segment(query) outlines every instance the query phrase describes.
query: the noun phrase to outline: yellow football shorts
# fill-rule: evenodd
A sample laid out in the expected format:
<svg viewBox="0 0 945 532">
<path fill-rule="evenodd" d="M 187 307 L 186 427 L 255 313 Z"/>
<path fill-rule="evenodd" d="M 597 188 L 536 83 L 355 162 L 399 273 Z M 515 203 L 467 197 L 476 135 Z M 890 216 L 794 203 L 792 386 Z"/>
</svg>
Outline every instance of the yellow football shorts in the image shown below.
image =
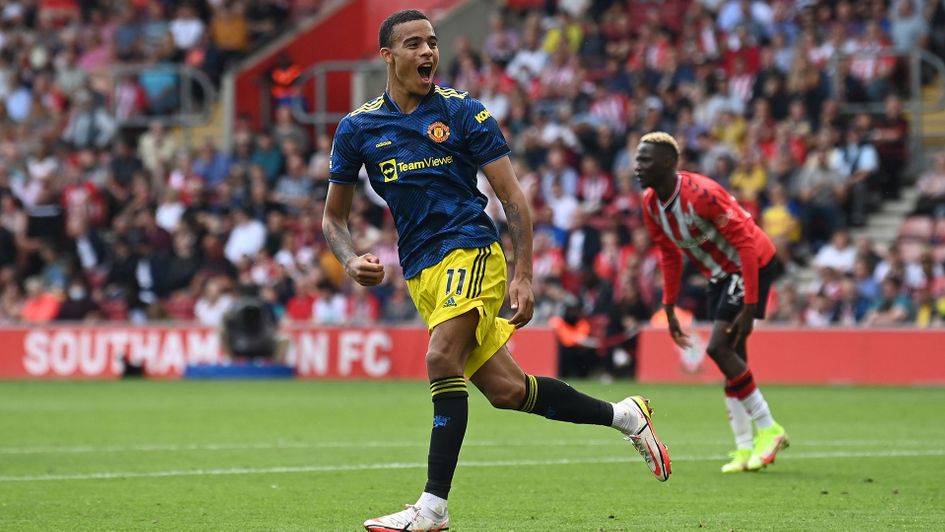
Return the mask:
<svg viewBox="0 0 945 532">
<path fill-rule="evenodd" d="M 408 290 L 429 331 L 439 324 L 475 309 L 479 312 L 480 319 L 476 331 L 476 346 L 467 360 L 464 373 L 468 379 L 508 341 L 515 329 L 506 319 L 498 317 L 506 293 L 507 275 L 505 256 L 499 243 L 495 242 L 486 247 L 453 250 L 439 263 L 422 270 L 419 275 L 407 281 Z"/>
</svg>

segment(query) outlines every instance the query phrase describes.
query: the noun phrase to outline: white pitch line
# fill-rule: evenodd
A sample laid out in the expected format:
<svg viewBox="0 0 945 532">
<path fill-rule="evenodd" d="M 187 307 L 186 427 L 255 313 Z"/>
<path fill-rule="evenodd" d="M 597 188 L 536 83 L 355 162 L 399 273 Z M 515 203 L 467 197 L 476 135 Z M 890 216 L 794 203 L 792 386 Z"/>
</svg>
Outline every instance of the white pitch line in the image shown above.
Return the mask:
<svg viewBox="0 0 945 532">
<path fill-rule="evenodd" d="M 71 446 L 40 445 L 32 446 L 0 447 L 0 455 L 60 454 L 106 453 L 129 452 L 173 452 L 206 451 L 211 452 L 249 450 L 334 449 L 408 448 L 428 446 L 428 442 L 419 439 L 410 441 L 343 441 L 321 442 L 243 442 L 173 444 L 151 443 L 112 445 L 103 445 L 91 444 Z M 531 447 L 606 446 L 620 445 L 620 440 L 609 439 L 605 440 L 542 440 L 539 445 L 532 441 L 492 441 L 486 440 L 465 442 L 463 447 Z M 923 440 L 900 440 L 884 442 L 872 440 L 804 440 L 796 442 L 806 447 L 871 447 L 887 445 L 934 448 L 936 442 Z M 674 441 L 674 445 L 716 445 L 721 446 L 730 444 L 729 440 L 705 441 L 696 441 Z"/>
<path fill-rule="evenodd" d="M 420 469 L 428 467 L 425 462 L 389 462 L 389 463 L 251 468 L 232 468 L 123 472 L 102 472 L 44 475 L 0 475 L 0 482 L 60 481 L 171 477 L 309 473 L 318 472 L 339 472 L 408 469 Z M 782 460 L 875 458 L 902 457 L 924 457 L 945 456 L 945 448 L 925 451 L 817 452 L 807 453 L 787 453 L 780 456 Z M 533 466 L 607 464 L 629 462 L 629 456 L 581 459 L 513 460 L 503 461 L 463 461 L 459 464 L 463 467 L 522 467 Z M 723 460 L 727 455 L 685 455 L 673 456 L 673 461 L 701 462 Z"/>
</svg>

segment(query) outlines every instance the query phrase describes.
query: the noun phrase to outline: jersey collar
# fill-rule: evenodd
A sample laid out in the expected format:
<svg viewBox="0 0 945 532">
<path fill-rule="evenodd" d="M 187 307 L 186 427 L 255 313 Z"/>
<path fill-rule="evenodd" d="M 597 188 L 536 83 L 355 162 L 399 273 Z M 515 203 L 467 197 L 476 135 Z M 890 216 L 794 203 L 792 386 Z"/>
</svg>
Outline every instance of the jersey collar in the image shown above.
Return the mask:
<svg viewBox="0 0 945 532">
<path fill-rule="evenodd" d="M 405 114 L 399 107 L 390 95 L 388 91 L 385 89 L 383 96 L 385 103 L 389 110 L 402 114 Z M 437 85 L 433 85 L 430 90 L 418 103 L 417 108 L 413 111 L 415 112 L 420 109 L 421 106 L 429 100 L 436 91 Z"/>
<path fill-rule="evenodd" d="M 675 190 L 668 200 L 664 203 L 657 197 L 659 203 L 661 208 L 665 210 L 678 198 L 681 186 L 681 177 L 678 173 L 676 174 L 677 180 Z"/>
</svg>

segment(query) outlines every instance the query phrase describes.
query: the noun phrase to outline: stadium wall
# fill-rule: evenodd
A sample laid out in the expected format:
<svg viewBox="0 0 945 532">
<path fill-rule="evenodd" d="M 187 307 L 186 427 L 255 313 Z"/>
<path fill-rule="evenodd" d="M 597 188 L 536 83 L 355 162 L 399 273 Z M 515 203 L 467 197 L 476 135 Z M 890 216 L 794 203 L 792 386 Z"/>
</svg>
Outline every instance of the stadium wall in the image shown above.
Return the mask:
<svg viewBox="0 0 945 532">
<path fill-rule="evenodd" d="M 179 379 L 189 364 L 218 364 L 224 361 L 218 330 L 204 327 L 178 326 L 79 325 L 0 328 L 0 379 L 112 379 L 121 377 L 126 360 L 144 367 L 149 377 Z M 764 382 L 795 384 L 927 385 L 945 385 L 945 332 L 930 330 L 795 329 L 767 328 L 755 331 L 748 344 L 753 372 Z M 288 362 L 302 379 L 426 379 L 424 356 L 429 336 L 423 328 L 341 327 L 322 328 L 294 326 L 284 330 L 289 339 Z M 719 382 L 723 378 L 704 352 L 710 329 L 698 328 L 692 333 L 698 348 L 685 353 L 676 347 L 663 329 L 642 330 L 639 343 L 637 375 L 641 382 Z M 526 372 L 542 375 L 556 374 L 556 343 L 551 329 L 530 327 L 517 332 L 509 346 Z"/>
<path fill-rule="evenodd" d="M 143 367 L 147 376 L 157 378 L 180 378 L 188 365 L 224 363 L 219 330 L 205 327 L 171 326 L 108 326 L 47 326 L 0 329 L 0 379 L 115 379 L 122 375 L 126 362 Z M 299 378 L 326 379 L 427 379 L 424 359 L 429 338 L 424 328 L 385 328 L 381 327 L 341 328 L 288 327 L 284 331 L 289 340 L 287 363 L 295 368 Z M 556 373 L 555 344 L 553 335 L 548 329 L 535 328 L 518 331 L 510 344 L 523 368 L 530 373 L 549 375 Z"/>
<path fill-rule="evenodd" d="M 801 384 L 916 385 L 945 385 L 945 331 L 892 329 L 876 330 L 832 328 L 818 329 L 783 328 L 764 328 L 753 331 L 748 344 L 749 362 L 753 373 L 761 382 Z M 711 330 L 707 327 L 701 327 L 691 332 L 697 348 L 685 351 L 675 346 L 665 329 L 650 329 L 642 331 L 639 343 L 637 374 L 639 380 L 645 382 L 719 382 L 724 378 L 704 352 Z"/>
</svg>

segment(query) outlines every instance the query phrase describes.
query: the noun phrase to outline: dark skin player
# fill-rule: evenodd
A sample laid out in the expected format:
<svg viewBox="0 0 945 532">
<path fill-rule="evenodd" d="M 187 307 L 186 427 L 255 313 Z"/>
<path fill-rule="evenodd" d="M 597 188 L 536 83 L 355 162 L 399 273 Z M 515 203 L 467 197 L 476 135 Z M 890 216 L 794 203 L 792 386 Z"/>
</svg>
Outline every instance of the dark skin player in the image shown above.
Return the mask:
<svg viewBox="0 0 945 532">
<path fill-rule="evenodd" d="M 753 329 L 754 317 L 757 310 L 757 304 L 744 304 L 740 312 L 732 322 L 718 320 L 714 322 L 710 339 L 706 351 L 726 377 L 733 378 L 745 372 L 747 368 L 747 358 L 746 341 Z M 636 176 L 642 188 L 652 188 L 663 203 L 671 198 L 676 190 L 678 157 L 670 147 L 659 144 L 643 143 L 638 147 L 636 158 Z M 682 328 L 674 310 L 675 305 L 664 305 L 670 333 L 674 342 L 681 348 L 688 348 L 692 346 L 691 338 Z"/>
</svg>

